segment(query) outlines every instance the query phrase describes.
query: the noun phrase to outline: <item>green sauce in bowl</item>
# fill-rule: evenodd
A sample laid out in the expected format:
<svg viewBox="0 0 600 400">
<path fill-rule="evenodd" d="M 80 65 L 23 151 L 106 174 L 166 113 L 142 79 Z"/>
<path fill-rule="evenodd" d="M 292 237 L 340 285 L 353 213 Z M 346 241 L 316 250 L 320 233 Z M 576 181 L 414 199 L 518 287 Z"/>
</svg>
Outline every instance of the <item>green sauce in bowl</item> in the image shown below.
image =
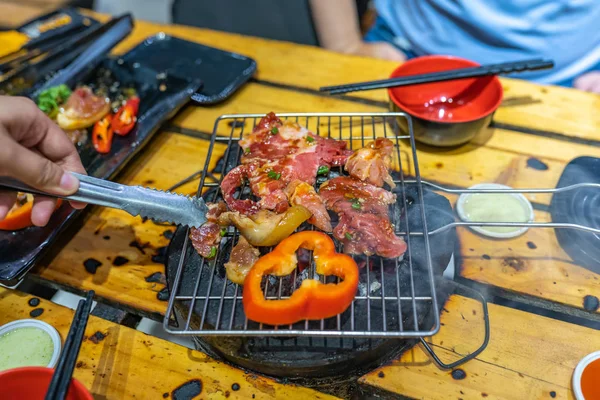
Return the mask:
<svg viewBox="0 0 600 400">
<path fill-rule="evenodd" d="M 0 336 L 0 371 L 15 368 L 27 366 L 41 366 L 45 367 L 49 364 L 54 352 L 54 344 L 49 334 L 40 328 L 32 327 L 25 327 L 12 330 Z"/>
</svg>

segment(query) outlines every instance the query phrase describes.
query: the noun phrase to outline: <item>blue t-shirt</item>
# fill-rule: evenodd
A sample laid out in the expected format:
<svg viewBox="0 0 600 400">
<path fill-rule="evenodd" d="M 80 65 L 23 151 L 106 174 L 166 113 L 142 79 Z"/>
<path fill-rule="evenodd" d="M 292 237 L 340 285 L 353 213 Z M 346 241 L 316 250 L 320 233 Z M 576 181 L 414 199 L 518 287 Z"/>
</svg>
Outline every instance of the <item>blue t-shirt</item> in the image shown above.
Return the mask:
<svg viewBox="0 0 600 400">
<path fill-rule="evenodd" d="M 598 68 L 600 64 L 600 0 L 374 0 L 379 18 L 375 30 L 383 27 L 397 46 L 416 55 L 445 54 L 459 56 L 485 64 L 532 58 L 549 58 L 555 61 L 555 69 L 519 74 L 524 78 L 543 83 L 557 83 L 569 81 L 587 71 Z"/>
</svg>

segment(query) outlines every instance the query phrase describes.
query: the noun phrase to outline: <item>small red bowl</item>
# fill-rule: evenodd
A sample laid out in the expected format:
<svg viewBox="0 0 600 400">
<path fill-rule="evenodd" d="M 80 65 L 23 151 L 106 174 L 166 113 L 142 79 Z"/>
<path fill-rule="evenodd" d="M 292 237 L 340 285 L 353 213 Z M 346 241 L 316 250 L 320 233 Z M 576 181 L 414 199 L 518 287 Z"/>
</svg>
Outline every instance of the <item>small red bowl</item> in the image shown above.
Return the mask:
<svg viewBox="0 0 600 400">
<path fill-rule="evenodd" d="M 392 88 L 388 89 L 391 110 L 402 111 L 413 117 L 415 137 L 418 141 L 437 146 L 454 146 L 467 142 L 490 123 L 494 112 L 502 102 L 503 92 L 499 79 L 493 75 L 488 77 L 472 78 Z M 415 58 L 404 63 L 394 70 L 390 78 L 479 66 L 476 62 L 456 57 L 434 55 Z"/>
<path fill-rule="evenodd" d="M 20 400 L 24 399 L 31 400 L 43 400 L 45 396 L 55 369 L 40 367 L 23 367 L 0 372 L 0 397 L 4 400 Z M 93 400 L 92 395 L 78 380 L 72 379 L 66 398 L 68 400 Z"/>
</svg>

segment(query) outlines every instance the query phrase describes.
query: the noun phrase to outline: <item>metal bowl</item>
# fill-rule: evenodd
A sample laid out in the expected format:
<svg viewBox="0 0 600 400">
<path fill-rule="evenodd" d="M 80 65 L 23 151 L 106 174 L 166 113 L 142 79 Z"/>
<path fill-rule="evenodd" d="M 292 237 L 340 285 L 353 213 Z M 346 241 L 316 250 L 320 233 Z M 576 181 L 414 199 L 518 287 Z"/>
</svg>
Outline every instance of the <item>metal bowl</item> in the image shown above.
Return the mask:
<svg viewBox="0 0 600 400">
<path fill-rule="evenodd" d="M 503 91 L 499 79 L 494 76 L 473 78 L 392 88 L 388 89 L 390 110 L 406 112 L 412 117 L 415 139 L 428 145 L 445 147 L 456 146 L 467 143 L 490 124 L 494 113 L 502 101 Z M 475 62 L 451 56 L 425 56 L 409 60 L 400 66 L 392 73 L 391 77 L 396 77 L 478 66 Z M 398 122 L 401 130 L 408 133 L 407 120 L 399 117 Z"/>
</svg>

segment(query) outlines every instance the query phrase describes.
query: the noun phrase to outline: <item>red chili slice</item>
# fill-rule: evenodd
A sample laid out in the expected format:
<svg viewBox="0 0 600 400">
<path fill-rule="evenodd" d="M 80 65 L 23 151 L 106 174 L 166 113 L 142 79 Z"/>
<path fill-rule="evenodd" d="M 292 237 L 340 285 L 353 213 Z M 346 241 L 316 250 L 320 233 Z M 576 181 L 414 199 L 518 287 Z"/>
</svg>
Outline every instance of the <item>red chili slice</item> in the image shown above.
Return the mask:
<svg viewBox="0 0 600 400">
<path fill-rule="evenodd" d="M 112 116 L 108 115 L 96 123 L 94 126 L 92 134 L 92 140 L 94 147 L 99 153 L 104 154 L 108 153 L 111 149 L 113 138 Z"/>
<path fill-rule="evenodd" d="M 113 131 L 118 135 L 123 136 L 127 135 L 133 128 L 137 120 L 137 115 L 139 108 L 140 98 L 135 96 L 129 99 L 124 106 L 121 107 L 114 116 L 112 122 Z"/>
</svg>

